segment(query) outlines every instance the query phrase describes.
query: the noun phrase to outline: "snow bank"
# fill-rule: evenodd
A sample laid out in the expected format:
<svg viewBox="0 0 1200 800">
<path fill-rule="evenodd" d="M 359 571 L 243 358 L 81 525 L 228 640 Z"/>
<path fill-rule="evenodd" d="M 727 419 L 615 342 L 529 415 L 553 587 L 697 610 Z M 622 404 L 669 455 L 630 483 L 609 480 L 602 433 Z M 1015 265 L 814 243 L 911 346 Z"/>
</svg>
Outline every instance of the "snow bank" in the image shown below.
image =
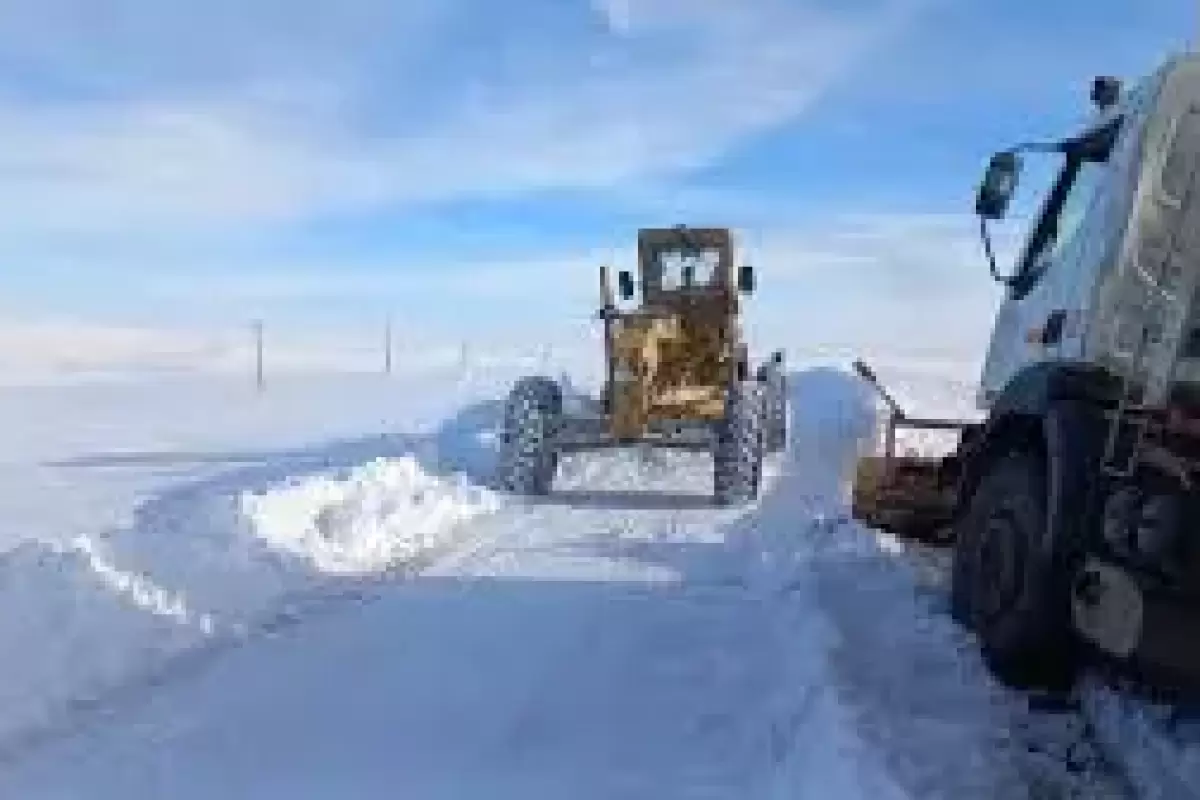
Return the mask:
<svg viewBox="0 0 1200 800">
<path fill-rule="evenodd" d="M 791 643 L 783 655 L 791 689 L 778 699 L 776 727 L 786 738 L 769 793 L 778 797 L 987 798 L 1002 796 L 1112 796 L 1100 753 L 1088 740 L 1081 718 L 1032 712 L 1024 696 L 997 685 L 985 668 L 974 642 L 946 613 L 944 587 L 935 586 L 892 540 L 882 539 L 849 518 L 847 496 L 857 454 L 872 440 L 874 416 L 873 397 L 860 380 L 836 369 L 823 369 L 797 374 L 792 381 L 794 396 L 790 454 L 775 490 L 763 500 L 758 517 L 739 538 L 757 563 L 751 582 L 773 616 L 780 640 Z"/>
<path fill-rule="evenodd" d="M 434 435 L 459 409 L 497 399 L 527 365 L 471 364 L 469 370 L 453 369 L 410 371 L 395 375 L 335 374 L 312 376 L 269 376 L 265 391 L 257 394 L 251 381 L 212 377 L 64 386 L 0 387 L 0 418 L 11 423 L 0 427 L 0 551 L 30 539 L 65 546 L 76 536 L 132 526 L 134 509 L 176 487 L 212 479 L 237 471 L 273 472 L 278 476 L 309 470 L 326 460 L 338 465 L 363 463 L 378 455 L 395 455 L 385 437 Z M 478 446 L 479 442 L 449 442 L 460 449 Z"/>
<path fill-rule="evenodd" d="M 243 498 L 243 510 L 257 536 L 275 549 L 304 557 L 321 573 L 348 574 L 371 573 L 435 547 L 446 528 L 498 507 L 498 499 L 491 493 L 471 486 L 463 474 L 450 483 L 426 475 L 413 457 L 394 460 L 379 460 L 359 470 L 355 480 L 344 481 L 321 477 L 300 481 L 262 495 L 251 495 Z"/>
<path fill-rule="evenodd" d="M 64 545 L 24 543 L 0 560 L 0 681 L 0 748 L 17 746 L 24 735 L 62 722 L 73 708 L 86 707 L 106 693 L 141 682 L 179 655 L 205 644 L 235 641 L 306 598 L 337 587 L 348 578 L 379 575 L 449 545 L 459 523 L 498 508 L 498 498 L 459 475 L 441 477 L 428 474 L 413 456 L 380 459 L 339 475 L 315 475 L 260 492 L 216 493 L 144 506 L 136 526 L 104 536 L 81 536 Z"/>
<path fill-rule="evenodd" d="M 1154 706 L 1133 692 L 1119 693 L 1087 677 L 1080 691 L 1082 714 L 1031 710 L 1028 697 L 1000 686 L 985 668 L 973 637 L 950 620 L 946 599 L 949 552 L 917 547 L 850 521 L 846 505 L 854 455 L 873 445 L 878 411 L 872 392 L 859 380 L 833 369 L 796 375 L 790 477 L 763 515 L 778 515 L 779 524 L 761 524 L 761 530 L 779 532 L 760 541 L 762 580 L 804 598 L 797 615 L 823 609 L 827 627 L 806 618 L 791 622 L 830 650 L 828 688 L 820 700 L 830 726 L 849 721 L 857 735 L 839 731 L 821 739 L 819 746 L 798 747 L 780 770 L 784 796 L 851 796 L 849 786 L 881 769 L 914 797 L 994 797 L 1008 784 L 1051 796 L 1123 797 L 1129 786 L 1140 797 L 1167 800 L 1197 796 L 1200 785 L 1200 721 L 1195 709 Z M 903 405 L 915 414 L 972 417 L 969 385 L 940 372 L 884 367 L 877 372 Z M 945 447 L 935 436 L 916 437 L 907 446 L 927 454 Z M 853 792 L 887 797 L 892 789 L 859 783 Z M 808 520 L 799 532 L 787 520 Z"/>
</svg>

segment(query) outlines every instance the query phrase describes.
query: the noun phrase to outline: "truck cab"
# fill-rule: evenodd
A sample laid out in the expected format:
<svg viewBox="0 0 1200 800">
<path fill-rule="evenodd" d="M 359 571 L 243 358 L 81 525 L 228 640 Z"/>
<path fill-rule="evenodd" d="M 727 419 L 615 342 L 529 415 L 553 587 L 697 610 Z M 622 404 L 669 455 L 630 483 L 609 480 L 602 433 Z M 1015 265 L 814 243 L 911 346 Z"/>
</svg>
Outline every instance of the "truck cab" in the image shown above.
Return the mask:
<svg viewBox="0 0 1200 800">
<path fill-rule="evenodd" d="M 1093 90 L 1093 98 L 1099 101 L 1095 118 L 1075 134 L 1059 141 L 1027 145 L 997 154 L 981 188 L 982 224 L 1005 215 L 1004 200 L 988 209 L 990 187 L 1014 187 L 1020 176 L 1022 149 L 1031 150 L 1051 168 L 1052 176 L 1013 263 L 1000 265 L 982 229 L 993 277 L 1004 286 L 1005 295 L 996 318 L 980 382 L 980 406 L 986 409 L 1024 369 L 1042 362 L 1083 360 L 1090 356 L 1085 345 L 1096 307 L 1096 294 L 1103 275 L 1114 271 L 1120 252 L 1120 241 L 1136 187 L 1131 175 L 1139 163 L 1138 151 L 1149 102 L 1153 99 L 1160 77 L 1155 75 L 1119 99 L 1112 88 Z"/>
<path fill-rule="evenodd" d="M 984 365 L 977 399 L 987 418 L 956 456 L 962 465 L 955 489 L 952 606 L 957 617 L 978 633 L 985 655 L 999 676 L 1015 684 L 1056 685 L 1072 677 L 1087 652 L 1128 668 L 1164 687 L 1200 689 L 1200 648 L 1191 632 L 1200 616 L 1200 542 L 1186 524 L 1200 509 L 1200 329 L 1196 299 L 1200 270 L 1200 55 L 1178 56 L 1127 92 L 1111 77 L 1093 83 L 1094 116 L 1081 129 L 1061 140 L 1017 145 L 992 156 L 975 200 L 988 266 L 1005 291 Z M 1055 159 L 1055 169 L 1013 264 L 1002 264 L 992 245 L 990 225 L 1006 217 L 1030 152 Z"/>
</svg>

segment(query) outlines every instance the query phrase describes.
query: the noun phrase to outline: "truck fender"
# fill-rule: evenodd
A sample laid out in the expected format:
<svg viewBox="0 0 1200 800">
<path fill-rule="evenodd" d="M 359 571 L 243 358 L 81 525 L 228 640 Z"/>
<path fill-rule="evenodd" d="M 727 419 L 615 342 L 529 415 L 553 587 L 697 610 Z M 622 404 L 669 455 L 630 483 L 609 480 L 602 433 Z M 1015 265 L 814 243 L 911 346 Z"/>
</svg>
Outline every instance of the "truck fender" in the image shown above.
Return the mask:
<svg viewBox="0 0 1200 800">
<path fill-rule="evenodd" d="M 976 485 L 992 460 L 1016 449 L 1026 449 L 1042 457 L 1046 472 L 1048 516 L 1042 552 L 1059 566 L 1065 566 L 1086 548 L 1088 530 L 1094 530 L 1095 494 L 1099 490 L 1097 478 L 1105 433 L 1104 402 L 1111 390 L 1111 375 L 1094 367 L 1058 364 L 1036 365 L 1018 374 L 995 400 L 983 426 L 963 444 L 961 470 L 956 491 L 955 520 L 964 513 Z"/>
</svg>

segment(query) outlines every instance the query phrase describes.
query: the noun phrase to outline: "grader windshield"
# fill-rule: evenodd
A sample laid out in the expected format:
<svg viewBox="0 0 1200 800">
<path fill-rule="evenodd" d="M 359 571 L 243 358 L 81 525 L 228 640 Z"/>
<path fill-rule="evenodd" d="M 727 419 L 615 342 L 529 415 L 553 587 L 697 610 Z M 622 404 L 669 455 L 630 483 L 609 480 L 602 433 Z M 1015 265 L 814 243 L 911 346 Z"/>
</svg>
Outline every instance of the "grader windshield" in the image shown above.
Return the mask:
<svg viewBox="0 0 1200 800">
<path fill-rule="evenodd" d="M 639 261 L 644 300 L 652 305 L 663 303 L 673 307 L 679 299 L 689 297 L 724 296 L 735 290 L 731 285 L 732 244 L 729 231 L 725 229 L 693 228 L 672 228 L 668 229 L 642 229 L 639 233 Z"/>
<path fill-rule="evenodd" d="M 656 265 L 661 287 L 665 291 L 713 286 L 721 281 L 720 260 L 720 252 L 715 249 L 696 249 L 694 250 L 662 250 L 658 253 Z"/>
</svg>

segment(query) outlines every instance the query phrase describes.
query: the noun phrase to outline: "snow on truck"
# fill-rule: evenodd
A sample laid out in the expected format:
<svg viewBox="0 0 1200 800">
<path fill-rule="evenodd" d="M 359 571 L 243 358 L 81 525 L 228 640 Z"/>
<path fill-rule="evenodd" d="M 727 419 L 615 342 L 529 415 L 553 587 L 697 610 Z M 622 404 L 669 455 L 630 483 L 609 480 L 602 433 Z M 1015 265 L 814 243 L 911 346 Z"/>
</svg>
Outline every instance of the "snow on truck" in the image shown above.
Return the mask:
<svg viewBox="0 0 1200 800">
<path fill-rule="evenodd" d="M 748 503 L 759 493 L 764 453 L 782 449 L 786 435 L 787 404 L 783 351 L 777 351 L 752 373 L 739 322 L 740 299 L 754 290 L 754 275 L 751 266 L 734 267 L 733 236 L 728 229 L 679 226 L 671 228 L 646 228 L 638 231 L 638 288 L 631 272 L 622 270 L 617 277 L 621 301 L 637 301 L 637 307 L 620 310 L 605 267 L 600 270 L 601 307 L 598 314 L 604 328 L 606 379 L 599 398 L 583 398 L 580 411 L 566 412 L 562 385 L 541 375 L 522 378 L 510 391 L 505 411 L 496 482 L 505 490 L 526 496 L 550 493 L 560 453 L 636 445 L 671 447 L 712 452 L 713 492 L 717 505 Z"/>
<path fill-rule="evenodd" d="M 914 522 L 946 526 L 953 541 L 950 602 L 955 616 L 976 632 L 986 659 L 999 678 L 1017 686 L 1059 688 L 1070 686 L 1085 656 L 1096 656 L 1161 688 L 1193 692 L 1200 683 L 1200 347 L 1200 55 L 1179 55 L 1127 92 L 1113 78 L 1096 78 L 1091 93 L 1097 113 L 1080 131 L 1062 141 L 1021 145 L 993 155 L 977 192 L 976 209 L 992 276 L 1006 288 L 982 371 L 978 399 L 983 421 L 957 424 L 963 432 L 957 449 L 943 460 L 907 459 L 886 451 L 887 465 L 867 468 L 870 487 L 856 487 L 855 507 L 865 519 L 901 528 Z M 998 267 L 987 225 L 1007 215 L 1028 152 L 1051 153 L 1058 169 L 1011 271 Z M 893 402 L 889 428 L 922 427 Z"/>
</svg>

